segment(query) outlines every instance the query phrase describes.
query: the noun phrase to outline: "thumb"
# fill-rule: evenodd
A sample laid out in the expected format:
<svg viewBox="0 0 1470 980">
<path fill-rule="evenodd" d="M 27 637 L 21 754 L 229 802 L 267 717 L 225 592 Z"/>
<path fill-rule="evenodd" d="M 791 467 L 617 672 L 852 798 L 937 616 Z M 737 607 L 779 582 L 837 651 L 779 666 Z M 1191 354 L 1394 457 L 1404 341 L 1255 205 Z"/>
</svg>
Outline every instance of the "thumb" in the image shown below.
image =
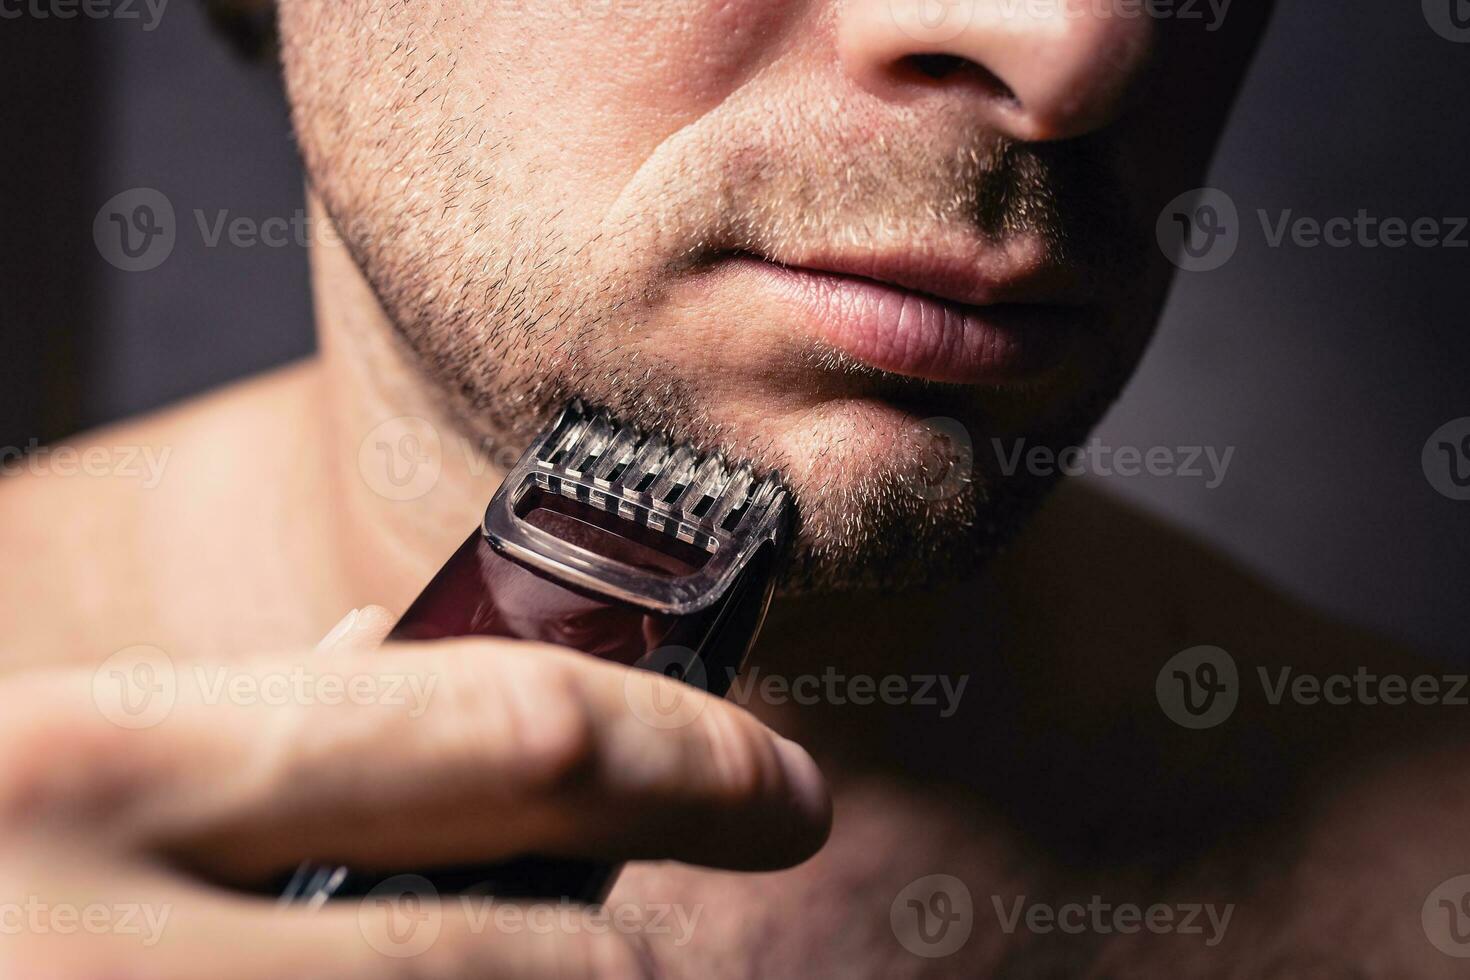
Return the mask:
<svg viewBox="0 0 1470 980">
<path fill-rule="evenodd" d="M 394 626 L 394 618 L 385 608 L 375 605 L 368 605 L 351 611 L 338 622 L 317 645 L 316 652 L 339 652 L 355 650 L 370 650 L 380 645 Z"/>
</svg>

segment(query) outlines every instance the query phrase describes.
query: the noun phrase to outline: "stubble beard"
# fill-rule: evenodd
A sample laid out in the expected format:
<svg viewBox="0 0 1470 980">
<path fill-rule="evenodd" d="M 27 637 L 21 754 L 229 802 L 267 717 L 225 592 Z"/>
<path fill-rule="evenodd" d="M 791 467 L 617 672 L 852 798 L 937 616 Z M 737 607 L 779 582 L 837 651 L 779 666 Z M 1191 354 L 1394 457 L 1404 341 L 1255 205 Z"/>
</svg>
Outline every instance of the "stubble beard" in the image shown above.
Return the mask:
<svg viewBox="0 0 1470 980">
<path fill-rule="evenodd" d="M 399 138 L 405 155 L 448 145 L 457 152 L 374 163 L 380 172 L 405 161 L 417 179 L 391 193 L 375 193 L 351 179 L 363 161 L 313 154 L 312 140 L 302 140 L 316 190 L 380 303 L 405 358 L 462 432 L 494 460 L 519 450 L 573 396 L 607 408 L 624 420 L 783 474 L 797 503 L 800 525 L 783 587 L 794 592 L 910 588 L 970 575 L 1011 538 L 1055 482 L 1051 476 L 1000 472 L 983 401 L 973 389 L 870 377 L 861 366 L 831 362 L 805 366 L 851 382 L 861 394 L 818 403 L 800 415 L 800 438 L 758 419 L 732 417 L 702 377 L 682 372 L 664 350 L 652 323 L 665 285 L 732 251 L 764 252 L 791 240 L 874 241 L 962 220 L 996 241 L 1027 231 L 1063 257 L 1096 261 L 1097 230 L 1116 223 L 1117 214 L 1076 193 L 1078 177 L 1096 176 L 1096 160 L 1081 152 L 1047 157 L 992 138 L 945 154 L 925 150 L 844 162 L 749 131 L 744 146 L 729 146 L 714 124 L 684 135 L 679 145 L 662 145 L 590 231 L 571 232 L 555 203 L 506 185 L 534 173 L 513 143 L 473 143 L 427 119 L 418 134 Z M 1024 436 L 1027 444 L 1060 448 L 1081 440 L 1115 396 L 1136 362 L 1142 343 L 1106 344 L 1107 363 L 1090 367 L 1094 381 L 1067 405 L 1047 412 Z M 928 475 L 931 434 L 918 421 L 935 415 L 955 419 L 972 437 L 973 465 L 936 492 Z M 861 428 L 874 419 L 891 427 L 894 412 L 905 412 L 912 423 L 874 441 Z M 1129 248 L 1108 249 L 1107 266 L 1127 266 Z"/>
</svg>

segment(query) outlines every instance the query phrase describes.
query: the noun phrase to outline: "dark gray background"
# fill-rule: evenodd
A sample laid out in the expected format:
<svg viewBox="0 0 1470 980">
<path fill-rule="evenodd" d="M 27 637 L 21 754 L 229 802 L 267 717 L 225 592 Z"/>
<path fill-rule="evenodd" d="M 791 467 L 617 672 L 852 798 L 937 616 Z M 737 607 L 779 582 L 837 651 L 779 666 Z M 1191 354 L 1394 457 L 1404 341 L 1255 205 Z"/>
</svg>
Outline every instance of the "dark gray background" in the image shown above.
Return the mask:
<svg viewBox="0 0 1470 980">
<path fill-rule="evenodd" d="M 1470 215 L 1470 135 L 1465 124 L 1470 47 L 1437 36 L 1416 1 L 1285 4 L 1252 75 L 1210 182 L 1230 195 L 1240 211 L 1240 249 L 1224 269 L 1184 276 L 1144 369 L 1099 436 L 1110 445 L 1236 447 L 1226 481 L 1214 490 L 1185 477 L 1109 479 L 1108 484 L 1185 524 L 1298 595 L 1447 659 L 1470 661 L 1470 502 L 1452 502 L 1430 487 L 1419 462 L 1426 438 L 1446 421 L 1470 415 L 1469 250 L 1268 247 L 1256 209 L 1310 216 L 1448 217 Z M 312 348 L 307 275 L 299 247 L 205 248 L 194 222 L 194 208 L 254 219 L 293 215 L 302 205 L 301 181 L 282 98 L 273 72 L 239 62 L 209 30 L 195 0 L 172 0 L 154 31 L 139 21 L 0 21 L 0 158 L 4 223 L 0 230 L 0 446 L 20 446 L 154 407 L 308 353 Z M 179 244 L 162 267 L 147 273 L 122 273 L 101 260 L 90 235 L 96 210 L 113 194 L 141 185 L 162 190 L 178 209 Z"/>
</svg>

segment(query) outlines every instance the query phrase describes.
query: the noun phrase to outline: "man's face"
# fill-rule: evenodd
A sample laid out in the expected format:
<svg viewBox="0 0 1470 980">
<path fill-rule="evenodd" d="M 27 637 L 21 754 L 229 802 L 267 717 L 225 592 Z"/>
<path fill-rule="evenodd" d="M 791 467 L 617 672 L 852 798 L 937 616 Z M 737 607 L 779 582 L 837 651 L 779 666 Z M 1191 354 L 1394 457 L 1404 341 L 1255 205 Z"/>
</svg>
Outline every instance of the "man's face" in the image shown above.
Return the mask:
<svg viewBox="0 0 1470 980">
<path fill-rule="evenodd" d="M 1239 0 L 1252 9 L 1116 0 L 280 0 L 285 71 L 310 179 L 415 362 L 468 431 L 508 445 L 520 444 L 563 400 L 578 394 L 627 418 L 783 471 L 802 513 L 794 585 L 897 585 L 962 571 L 1003 537 L 1044 491 L 1046 482 L 1003 467 L 1018 447 L 1063 446 L 1084 436 L 1132 371 L 1155 322 L 1170 277 L 1152 231 L 1162 203 L 1197 185 L 1248 54 L 1266 17 L 1265 0 Z M 974 464 L 946 473 L 949 446 L 970 441 Z"/>
</svg>

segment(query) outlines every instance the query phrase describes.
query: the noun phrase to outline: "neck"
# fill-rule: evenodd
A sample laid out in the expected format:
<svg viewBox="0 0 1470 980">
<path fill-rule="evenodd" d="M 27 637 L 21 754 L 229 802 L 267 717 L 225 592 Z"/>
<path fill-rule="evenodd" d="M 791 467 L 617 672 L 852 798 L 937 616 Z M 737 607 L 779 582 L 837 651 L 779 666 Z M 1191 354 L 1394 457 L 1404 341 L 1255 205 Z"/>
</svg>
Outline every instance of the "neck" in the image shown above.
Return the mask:
<svg viewBox="0 0 1470 980">
<path fill-rule="evenodd" d="M 331 488 L 328 520 L 332 522 L 350 592 L 364 603 L 380 603 L 392 609 L 402 609 L 481 519 L 486 503 L 503 476 L 472 439 L 460 431 L 434 398 L 431 387 L 418 373 L 367 281 L 338 236 L 317 235 L 310 256 L 322 378 L 328 420 L 324 449 Z M 313 194 L 307 204 L 318 228 L 331 220 Z"/>
</svg>

